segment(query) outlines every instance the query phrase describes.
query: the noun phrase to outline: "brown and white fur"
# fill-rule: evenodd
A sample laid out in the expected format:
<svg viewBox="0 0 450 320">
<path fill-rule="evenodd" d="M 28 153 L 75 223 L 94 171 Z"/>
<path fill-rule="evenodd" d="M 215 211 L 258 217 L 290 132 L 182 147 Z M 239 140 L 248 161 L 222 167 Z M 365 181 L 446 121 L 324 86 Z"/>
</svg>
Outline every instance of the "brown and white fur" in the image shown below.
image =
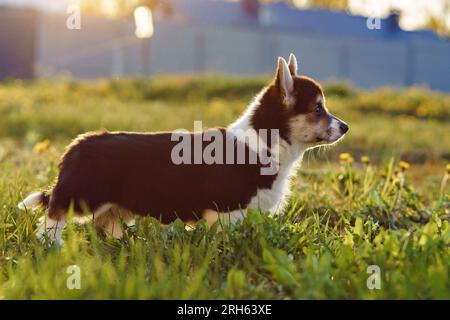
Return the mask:
<svg viewBox="0 0 450 320">
<path fill-rule="evenodd" d="M 248 208 L 255 208 L 265 212 L 276 213 L 281 209 L 289 193 L 289 181 L 306 150 L 322 145 L 334 143 L 343 137 L 348 130 L 348 126 L 328 112 L 324 95 L 321 86 L 311 78 L 297 75 L 297 60 L 292 53 L 288 63 L 280 56 L 274 79 L 257 96 L 240 118 L 226 128 L 214 128 L 198 133 L 185 133 L 186 137 L 195 139 L 198 135 L 213 134 L 223 137 L 227 141 L 231 140 L 235 149 L 243 147 L 247 154 L 255 152 L 259 161 L 252 163 L 174 164 L 171 160 L 171 152 L 176 144 L 169 133 L 98 132 L 81 135 L 70 144 L 61 159 L 57 181 L 53 186 L 44 191 L 33 193 L 18 204 L 21 209 L 34 209 L 39 206 L 48 207 L 48 216 L 43 218 L 36 236 L 60 242 L 68 210 L 73 205 L 75 216 L 82 216 L 87 212 L 93 212 L 95 227 L 117 237 L 122 237 L 121 220 L 130 225 L 136 215 L 142 216 L 150 215 L 167 224 L 179 218 L 187 222 L 203 217 L 221 217 L 225 223 L 232 223 L 244 216 Z M 280 138 L 276 144 L 278 148 L 278 172 L 268 175 L 261 175 L 261 169 L 265 166 L 260 160 L 260 150 L 254 148 L 241 134 L 246 131 L 254 131 L 258 138 L 261 129 L 277 130 Z M 275 146 L 263 140 L 263 145 L 271 152 Z M 202 142 L 202 150 L 208 146 L 208 142 Z"/>
</svg>

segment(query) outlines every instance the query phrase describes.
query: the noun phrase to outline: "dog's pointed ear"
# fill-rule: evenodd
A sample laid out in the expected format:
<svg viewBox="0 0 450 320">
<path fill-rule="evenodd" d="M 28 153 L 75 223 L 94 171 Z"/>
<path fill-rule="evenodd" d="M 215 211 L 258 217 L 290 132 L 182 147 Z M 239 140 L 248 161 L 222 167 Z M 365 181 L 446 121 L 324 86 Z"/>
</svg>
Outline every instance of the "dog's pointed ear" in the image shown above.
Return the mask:
<svg viewBox="0 0 450 320">
<path fill-rule="evenodd" d="M 289 57 L 288 67 L 289 67 L 290 72 L 292 76 L 296 76 L 297 75 L 298 65 L 297 60 L 294 54 L 292 52 Z"/>
<path fill-rule="evenodd" d="M 289 103 L 292 97 L 293 90 L 294 88 L 293 79 L 288 66 L 284 58 L 278 56 L 278 65 L 276 75 L 276 83 L 280 90 L 284 103 L 287 104 Z"/>
</svg>

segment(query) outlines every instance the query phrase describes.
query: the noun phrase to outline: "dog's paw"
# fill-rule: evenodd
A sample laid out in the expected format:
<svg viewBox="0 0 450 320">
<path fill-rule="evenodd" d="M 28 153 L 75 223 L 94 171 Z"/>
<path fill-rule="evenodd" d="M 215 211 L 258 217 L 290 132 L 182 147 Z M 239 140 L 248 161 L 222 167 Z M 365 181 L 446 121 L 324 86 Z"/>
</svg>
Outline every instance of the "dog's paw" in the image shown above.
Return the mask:
<svg viewBox="0 0 450 320">
<path fill-rule="evenodd" d="M 64 228 L 64 223 L 60 221 L 60 222 L 50 219 L 45 216 L 41 216 L 38 221 L 38 228 L 35 235 L 39 241 L 50 246 L 54 244 L 60 247 L 63 243 L 61 236 L 63 226 Z"/>
</svg>

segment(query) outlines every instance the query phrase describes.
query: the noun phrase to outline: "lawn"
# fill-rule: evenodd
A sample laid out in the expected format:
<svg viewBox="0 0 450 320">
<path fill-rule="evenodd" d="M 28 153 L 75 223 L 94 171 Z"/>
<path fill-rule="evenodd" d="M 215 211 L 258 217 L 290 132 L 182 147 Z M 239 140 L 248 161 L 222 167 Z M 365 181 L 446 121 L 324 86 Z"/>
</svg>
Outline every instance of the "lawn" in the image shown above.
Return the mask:
<svg viewBox="0 0 450 320">
<path fill-rule="evenodd" d="M 210 75 L 202 77 L 168 77 L 80 82 L 64 79 L 31 82 L 11 81 L 0 84 L 0 299 L 217 299 L 450 299 L 450 134 L 450 96 L 420 88 L 360 91 L 344 83 L 330 83 L 325 86 L 328 107 L 333 113 L 350 124 L 349 134 L 338 145 L 309 152 L 292 184 L 293 194 L 287 207 L 275 217 L 251 210 L 243 221 L 218 233 L 201 221 L 189 229 L 180 220 L 166 226 L 151 218 L 139 218 L 135 227 L 126 228 L 124 239 L 114 240 L 96 233 L 91 224 L 69 225 L 63 234 L 64 246 L 47 248 L 34 238 L 37 220 L 44 212 L 32 214 L 19 211 L 15 206 L 26 195 L 52 183 L 57 173 L 58 160 L 66 145 L 79 133 L 105 128 L 111 130 L 153 131 L 183 128 L 193 130 L 193 120 L 202 120 L 204 127 L 225 126 L 237 116 L 268 79 L 264 78 L 236 78 Z M 79 283 L 74 286 L 73 275 L 79 275 Z"/>
</svg>

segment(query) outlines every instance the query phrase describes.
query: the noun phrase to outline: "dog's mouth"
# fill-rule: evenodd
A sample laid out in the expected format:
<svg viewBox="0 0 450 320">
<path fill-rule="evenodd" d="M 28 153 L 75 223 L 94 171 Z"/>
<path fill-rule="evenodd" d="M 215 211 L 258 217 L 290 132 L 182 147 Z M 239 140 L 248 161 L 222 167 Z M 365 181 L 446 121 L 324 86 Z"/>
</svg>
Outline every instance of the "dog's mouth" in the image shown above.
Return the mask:
<svg viewBox="0 0 450 320">
<path fill-rule="evenodd" d="M 327 141 L 329 143 L 334 143 L 342 139 L 345 135 L 346 134 L 340 134 L 340 135 L 333 137 L 333 136 L 328 138 Z"/>
<path fill-rule="evenodd" d="M 317 136 L 315 139 L 315 143 L 323 143 L 331 144 L 336 142 L 342 139 L 345 135 L 345 134 L 335 136 L 333 135 L 325 137 L 323 137 Z"/>
</svg>

